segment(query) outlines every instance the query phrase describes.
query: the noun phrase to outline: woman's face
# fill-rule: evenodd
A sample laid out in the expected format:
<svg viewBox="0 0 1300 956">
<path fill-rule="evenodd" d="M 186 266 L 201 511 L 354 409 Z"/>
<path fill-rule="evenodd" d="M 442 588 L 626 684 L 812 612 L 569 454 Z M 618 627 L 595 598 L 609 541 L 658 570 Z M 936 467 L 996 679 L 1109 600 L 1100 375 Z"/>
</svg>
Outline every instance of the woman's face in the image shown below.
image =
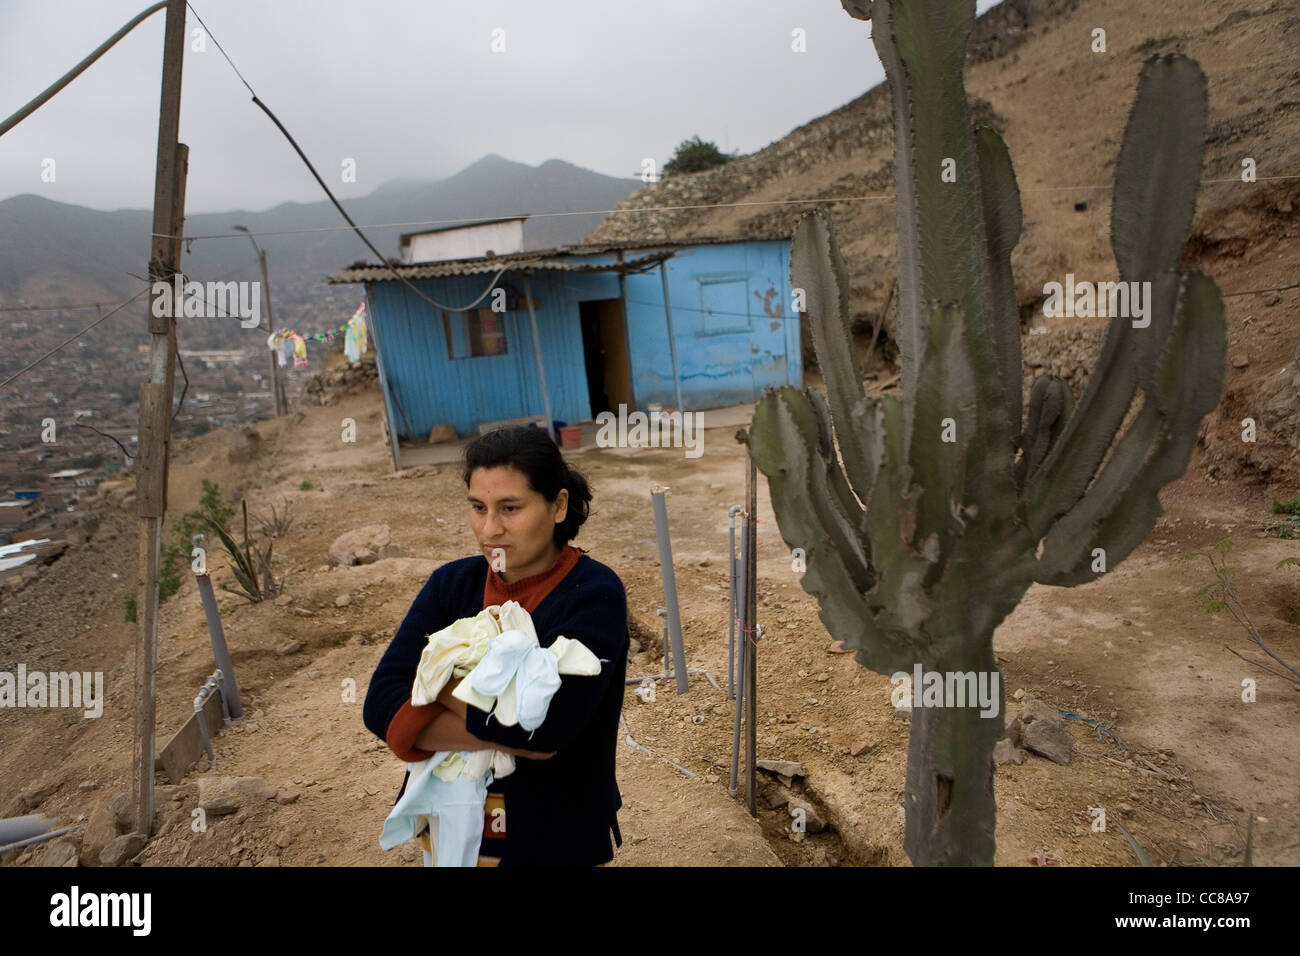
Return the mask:
<svg viewBox="0 0 1300 956">
<path fill-rule="evenodd" d="M 512 467 L 476 468 L 471 474 L 468 490 L 471 528 L 486 558 L 492 562 L 494 549 L 503 548 L 504 567 L 499 561 L 495 566 L 507 583 L 547 570 L 553 563 L 559 550 L 553 539 L 555 525 L 567 515 L 567 489 L 562 489 L 553 503 L 531 488 L 527 476 Z"/>
</svg>

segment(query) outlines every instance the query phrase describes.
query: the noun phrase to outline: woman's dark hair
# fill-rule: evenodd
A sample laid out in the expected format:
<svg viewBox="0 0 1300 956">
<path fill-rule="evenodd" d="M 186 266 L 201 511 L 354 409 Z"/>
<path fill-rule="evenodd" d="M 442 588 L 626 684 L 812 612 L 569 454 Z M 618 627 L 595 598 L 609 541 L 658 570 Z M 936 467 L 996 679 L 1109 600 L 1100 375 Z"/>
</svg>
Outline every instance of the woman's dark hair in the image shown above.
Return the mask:
<svg viewBox="0 0 1300 956">
<path fill-rule="evenodd" d="M 463 478 L 468 487 L 473 471 L 482 468 L 509 467 L 525 475 L 531 488 L 553 504 L 562 488 L 568 490 L 566 518 L 555 524 L 553 540 L 562 547 L 577 535 L 578 530 L 587 519 L 592 496 L 586 477 L 568 465 L 554 441 L 545 430 L 531 426 L 513 426 L 490 431 L 471 443 L 465 450 Z"/>
</svg>

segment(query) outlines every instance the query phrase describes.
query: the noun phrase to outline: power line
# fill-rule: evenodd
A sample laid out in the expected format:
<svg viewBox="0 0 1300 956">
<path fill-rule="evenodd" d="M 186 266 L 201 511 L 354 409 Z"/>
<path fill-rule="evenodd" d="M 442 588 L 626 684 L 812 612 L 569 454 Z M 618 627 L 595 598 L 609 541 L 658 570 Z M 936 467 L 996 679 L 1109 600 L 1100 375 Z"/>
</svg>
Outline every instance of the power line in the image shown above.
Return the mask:
<svg viewBox="0 0 1300 956">
<path fill-rule="evenodd" d="M 16 379 L 91 330 L 149 291 L 151 287 L 147 286 L 135 295 L 98 319 L 93 323 L 47 352 L 39 358 L 15 373 L 0 383 L 0 390 Z"/>
<path fill-rule="evenodd" d="M 39 358 L 0 383 L 0 390 L 20 376 L 38 365 L 97 326 L 145 293 L 152 290 L 152 281 L 132 273 L 127 273 L 130 277 L 147 283 L 145 288 L 129 299 L 123 302 L 88 326 L 64 341 Z M 254 262 L 240 267 L 213 281 L 222 281 L 258 263 Z M 222 317 L 244 318 L 240 316 L 229 316 L 222 310 L 216 310 L 222 312 Z M 42 307 L 34 307 L 44 311 L 52 311 L 62 307 L 50 309 Z M 181 364 L 182 375 L 185 375 L 178 349 L 177 358 Z M 203 296 L 203 301 L 211 308 L 216 308 Z M 188 386 L 188 379 L 186 375 L 186 389 Z"/>
<path fill-rule="evenodd" d="M 31 312 L 88 310 L 108 306 L 110 303 L 91 303 L 89 304 L 62 306 L 22 306 L 0 307 L 0 312 Z M 122 304 L 114 302 L 114 306 Z"/>
<path fill-rule="evenodd" d="M 496 282 L 507 270 L 503 268 L 494 276 L 480 296 L 467 306 L 455 307 L 439 303 L 419 290 L 416 286 L 396 271 L 362 231 L 337 199 L 296 141 L 271 110 L 261 101 L 206 25 L 199 19 L 200 23 L 252 95 L 252 101 L 270 118 L 299 156 L 335 207 L 367 247 L 393 275 L 419 297 L 434 307 L 445 311 L 460 312 L 468 311 L 478 305 L 491 291 Z M 187 1 L 187 5 L 193 12 L 193 7 Z"/>
<path fill-rule="evenodd" d="M 243 76 L 209 28 L 208 28 L 195 8 L 187 1 L 186 6 L 194 15 L 203 29 L 213 41 L 223 56 L 253 97 L 257 97 L 251 86 Z"/>
<path fill-rule="evenodd" d="M 7 132 L 59 92 L 142 21 L 167 5 L 163 0 L 141 12 L 57 81 L 15 113 L 0 123 L 0 136 Z"/>
</svg>

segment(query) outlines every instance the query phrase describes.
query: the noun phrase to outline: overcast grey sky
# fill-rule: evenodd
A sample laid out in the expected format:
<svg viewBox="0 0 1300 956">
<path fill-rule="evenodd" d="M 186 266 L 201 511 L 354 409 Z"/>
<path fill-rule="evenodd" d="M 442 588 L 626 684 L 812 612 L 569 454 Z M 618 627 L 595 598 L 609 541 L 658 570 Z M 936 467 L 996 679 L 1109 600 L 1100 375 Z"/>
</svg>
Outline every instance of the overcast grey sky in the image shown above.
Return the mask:
<svg viewBox="0 0 1300 956">
<path fill-rule="evenodd" d="M 555 157 L 612 176 L 637 176 L 644 156 L 663 164 L 679 142 L 695 133 L 729 151 L 753 152 L 852 99 L 884 78 L 865 23 L 852 19 L 832 0 L 435 0 L 193 0 L 194 7 L 260 97 L 285 124 L 340 198 L 368 194 L 388 179 L 446 177 L 491 151 L 531 166 Z M 104 210 L 152 206 L 164 15 L 159 11 L 108 52 L 70 86 L 0 140 L 0 199 L 26 192 Z M 291 148 L 259 108 L 209 38 L 205 53 L 192 49 L 198 21 L 188 16 L 180 139 L 189 146 L 188 211 L 262 210 L 286 201 L 317 201 L 325 197 Z M 0 117 L 26 103 L 146 6 L 149 0 L 2 0 L 0 9 Z M 345 157 L 356 160 L 357 182 L 340 181 Z M 805 30 L 807 53 L 792 53 L 792 30 Z M 42 162 L 55 159 L 55 182 L 42 182 Z M 505 52 L 492 52 L 493 30 L 503 29 Z M 980 0 L 981 13 L 995 2 Z"/>
</svg>

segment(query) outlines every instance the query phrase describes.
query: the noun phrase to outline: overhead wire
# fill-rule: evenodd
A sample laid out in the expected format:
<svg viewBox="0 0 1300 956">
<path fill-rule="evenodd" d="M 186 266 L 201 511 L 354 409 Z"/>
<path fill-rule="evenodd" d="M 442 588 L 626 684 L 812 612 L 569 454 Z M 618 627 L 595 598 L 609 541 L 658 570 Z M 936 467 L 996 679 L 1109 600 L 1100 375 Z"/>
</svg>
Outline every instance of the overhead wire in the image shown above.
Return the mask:
<svg viewBox="0 0 1300 956">
<path fill-rule="evenodd" d="M 463 312 L 475 308 L 492 290 L 496 282 L 507 270 L 503 268 L 495 275 L 481 295 L 468 305 L 460 307 L 446 305 L 438 302 L 424 293 L 397 271 L 362 231 L 335 196 L 289 131 L 258 96 L 195 9 L 187 0 L 186 4 L 239 78 L 252 95 L 252 100 L 271 120 L 284 136 L 311 173 L 327 196 L 355 233 L 378 259 L 382 267 L 389 269 L 393 275 L 419 297 L 437 309 L 454 312 Z"/>
<path fill-rule="evenodd" d="M 61 343 L 37 359 L 0 382 L 0 390 L 18 378 L 108 319 L 146 293 L 150 291 L 150 287 L 147 286 L 135 295 Z"/>
<path fill-rule="evenodd" d="M 132 273 L 127 273 L 130 277 L 146 283 L 146 287 L 129 299 L 122 302 L 92 323 L 68 338 L 17 372 L 0 382 L 1 389 L 84 335 L 152 289 L 152 280 Z M 254 262 L 240 267 L 213 281 L 222 281 L 258 263 Z M 56 311 L 65 307 L 21 307 L 38 311 Z M 98 305 L 91 305 L 67 308 L 92 308 Z M 243 318 L 238 316 L 229 316 L 223 312 L 222 317 Z M 203 300 L 211 306 L 205 296 Z M 179 361 L 181 356 L 178 350 L 177 355 Z"/>
</svg>

